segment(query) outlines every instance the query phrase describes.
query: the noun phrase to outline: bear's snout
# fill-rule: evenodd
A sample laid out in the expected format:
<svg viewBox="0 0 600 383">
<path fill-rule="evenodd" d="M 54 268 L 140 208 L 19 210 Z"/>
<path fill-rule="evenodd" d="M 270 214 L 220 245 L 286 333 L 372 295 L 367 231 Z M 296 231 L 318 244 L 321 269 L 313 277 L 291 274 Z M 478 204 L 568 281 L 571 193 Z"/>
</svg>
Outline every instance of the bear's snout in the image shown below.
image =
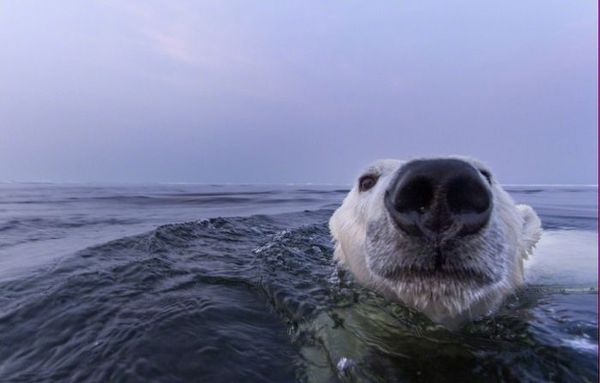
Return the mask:
<svg viewBox="0 0 600 383">
<path fill-rule="evenodd" d="M 490 179 L 469 163 L 458 159 L 431 159 L 427 160 L 416 160 L 409 162 L 400 168 L 387 189 L 384 198 L 386 207 L 393 220 L 402 231 L 413 236 L 422 236 L 440 246 L 453 237 L 475 234 L 485 227 L 490 218 L 492 210 L 492 196 L 489 185 Z"/>
</svg>

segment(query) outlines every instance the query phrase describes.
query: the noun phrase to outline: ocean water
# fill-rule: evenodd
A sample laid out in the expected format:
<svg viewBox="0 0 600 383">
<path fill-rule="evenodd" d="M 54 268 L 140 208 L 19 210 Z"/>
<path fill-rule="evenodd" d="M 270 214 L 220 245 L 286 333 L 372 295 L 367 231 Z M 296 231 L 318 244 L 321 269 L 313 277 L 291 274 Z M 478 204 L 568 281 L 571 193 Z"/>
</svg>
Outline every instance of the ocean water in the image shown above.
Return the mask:
<svg viewBox="0 0 600 383">
<path fill-rule="evenodd" d="M 510 297 L 495 316 L 475 321 L 454 332 L 435 325 L 418 313 L 389 302 L 334 272 L 327 220 L 347 192 L 347 187 L 320 186 L 0 184 L 0 382 L 107 381 L 223 382 L 360 381 L 400 382 L 537 381 L 594 382 L 598 381 L 597 236 L 597 187 L 553 186 L 506 187 L 516 201 L 533 205 L 541 218 L 546 232 L 527 266 L 527 286 Z"/>
</svg>

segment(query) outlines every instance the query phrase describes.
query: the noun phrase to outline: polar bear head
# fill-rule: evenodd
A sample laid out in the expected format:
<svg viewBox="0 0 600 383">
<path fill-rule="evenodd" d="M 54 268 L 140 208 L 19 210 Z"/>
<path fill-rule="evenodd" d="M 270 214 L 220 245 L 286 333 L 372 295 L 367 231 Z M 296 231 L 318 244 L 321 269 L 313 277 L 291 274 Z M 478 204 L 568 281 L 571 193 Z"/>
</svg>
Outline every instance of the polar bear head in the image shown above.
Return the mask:
<svg viewBox="0 0 600 383">
<path fill-rule="evenodd" d="M 523 283 L 523 263 L 541 236 L 541 223 L 533 209 L 525 205 L 517 205 L 496 181 L 488 168 L 476 160 L 462 157 L 441 158 L 417 159 L 406 162 L 394 160 L 381 160 L 368 167 L 360 176 L 354 186 L 330 220 L 330 228 L 335 244 L 335 257 L 339 263 L 349 269 L 360 283 L 380 292 L 389 298 L 420 310 L 433 320 L 451 327 L 475 317 L 493 312 L 510 292 Z"/>
</svg>

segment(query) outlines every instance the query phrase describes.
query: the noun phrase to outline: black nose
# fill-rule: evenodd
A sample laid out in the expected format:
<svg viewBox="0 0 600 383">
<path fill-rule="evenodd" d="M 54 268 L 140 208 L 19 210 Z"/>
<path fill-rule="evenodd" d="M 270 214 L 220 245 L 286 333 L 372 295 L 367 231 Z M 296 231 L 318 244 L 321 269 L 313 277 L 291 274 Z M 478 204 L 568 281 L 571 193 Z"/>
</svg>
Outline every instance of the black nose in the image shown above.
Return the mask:
<svg viewBox="0 0 600 383">
<path fill-rule="evenodd" d="M 401 168 L 386 192 L 385 204 L 391 216 L 401 229 L 411 235 L 421 235 L 438 243 L 454 237 L 477 233 L 486 225 L 490 218 L 492 207 L 492 196 L 486 180 L 473 166 L 464 161 L 455 159 L 412 160 Z"/>
</svg>

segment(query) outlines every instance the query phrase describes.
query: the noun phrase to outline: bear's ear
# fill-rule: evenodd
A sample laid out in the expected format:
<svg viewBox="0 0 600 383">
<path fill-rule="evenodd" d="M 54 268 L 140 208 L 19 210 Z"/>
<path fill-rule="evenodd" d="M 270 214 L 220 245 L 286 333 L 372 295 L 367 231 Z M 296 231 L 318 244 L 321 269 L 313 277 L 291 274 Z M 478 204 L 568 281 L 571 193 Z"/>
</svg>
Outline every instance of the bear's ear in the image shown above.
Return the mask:
<svg viewBox="0 0 600 383">
<path fill-rule="evenodd" d="M 523 220 L 522 235 L 522 254 L 525 259 L 532 253 L 533 249 L 541 237 L 542 229 L 540 219 L 534 210 L 529 205 L 517 205 L 516 207 Z"/>
</svg>

